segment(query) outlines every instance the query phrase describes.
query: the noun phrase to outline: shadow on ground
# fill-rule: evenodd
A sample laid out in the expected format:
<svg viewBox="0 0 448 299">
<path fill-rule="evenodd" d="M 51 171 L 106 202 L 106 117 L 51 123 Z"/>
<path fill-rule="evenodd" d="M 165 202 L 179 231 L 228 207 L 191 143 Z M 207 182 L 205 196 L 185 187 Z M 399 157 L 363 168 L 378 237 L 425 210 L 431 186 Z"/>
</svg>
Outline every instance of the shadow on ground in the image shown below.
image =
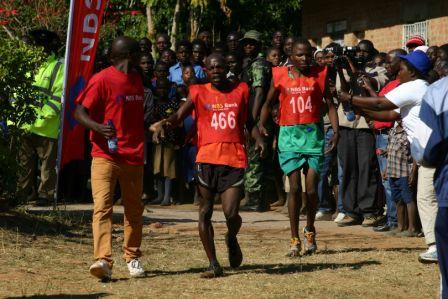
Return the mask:
<svg viewBox="0 0 448 299">
<path fill-rule="evenodd" d="M 76 237 L 81 237 L 80 230 L 86 229 L 90 231 L 92 215 L 92 210 L 59 210 L 55 211 L 43 210 L 31 210 L 27 211 L 21 210 L 12 210 L 0 214 L 0 228 L 14 232 L 29 234 L 35 236 L 42 236 L 46 235 L 50 236 L 61 235 L 71 238 Z M 156 222 L 159 222 L 165 225 L 172 225 L 178 223 L 188 223 L 197 222 L 196 220 L 187 218 L 183 219 L 169 219 L 144 216 L 143 219 L 145 225 Z M 123 223 L 123 214 L 119 213 L 113 213 L 113 223 Z"/>
<path fill-rule="evenodd" d="M 294 273 L 319 271 L 321 270 L 330 269 L 334 270 L 342 268 L 349 268 L 353 270 L 358 270 L 365 266 L 380 265 L 381 263 L 375 260 L 366 260 L 354 263 L 308 263 L 286 264 L 254 264 L 244 265 L 237 269 L 226 268 L 226 270 L 232 272 L 226 272 L 224 276 L 253 273 L 253 275 L 257 273 L 275 275 L 282 275 Z M 176 271 L 150 270 L 145 273 L 149 276 L 160 276 L 177 275 L 201 273 L 206 269 L 204 268 L 191 268 L 186 270 Z"/>
<path fill-rule="evenodd" d="M 42 298 L 57 298 L 84 299 L 91 299 L 105 297 L 111 295 L 108 293 L 92 293 L 94 294 L 76 295 L 66 294 L 46 295 L 40 295 L 26 296 L 10 297 L 6 297 L 7 299 L 20 298 L 31 298 L 35 299 Z"/>
<path fill-rule="evenodd" d="M 410 252 L 424 250 L 426 249 L 422 247 L 404 247 L 386 248 L 384 249 L 371 247 L 367 247 L 365 248 L 352 248 L 330 249 L 320 250 L 319 249 L 318 254 L 323 254 L 327 255 L 345 253 L 349 253 L 356 252 L 360 253 L 365 252 L 379 251 L 406 252 Z"/>
</svg>

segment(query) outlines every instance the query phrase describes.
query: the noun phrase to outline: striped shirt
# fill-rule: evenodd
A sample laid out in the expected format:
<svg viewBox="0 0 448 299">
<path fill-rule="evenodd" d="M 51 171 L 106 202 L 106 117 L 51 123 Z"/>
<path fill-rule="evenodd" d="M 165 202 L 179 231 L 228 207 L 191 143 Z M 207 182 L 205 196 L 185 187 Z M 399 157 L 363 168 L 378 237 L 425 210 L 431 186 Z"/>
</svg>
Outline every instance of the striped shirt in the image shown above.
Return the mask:
<svg viewBox="0 0 448 299">
<path fill-rule="evenodd" d="M 388 177 L 395 178 L 408 177 L 410 174 L 410 168 L 412 161 L 410 154 L 410 147 L 406 132 L 404 130 L 401 124 L 397 124 L 394 128 L 390 130 L 389 135 L 389 141 L 387 149 L 387 171 Z"/>
</svg>

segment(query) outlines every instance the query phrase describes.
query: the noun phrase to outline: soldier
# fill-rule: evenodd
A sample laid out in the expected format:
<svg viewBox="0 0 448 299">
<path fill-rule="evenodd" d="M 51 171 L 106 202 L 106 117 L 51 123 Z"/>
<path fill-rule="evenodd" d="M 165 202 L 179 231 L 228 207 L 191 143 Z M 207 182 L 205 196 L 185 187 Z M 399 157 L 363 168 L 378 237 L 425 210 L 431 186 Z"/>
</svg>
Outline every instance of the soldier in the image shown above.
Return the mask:
<svg viewBox="0 0 448 299">
<path fill-rule="evenodd" d="M 265 98 L 271 76 L 271 72 L 269 67 L 261 53 L 261 44 L 260 33 L 254 30 L 249 30 L 241 40 L 244 58 L 242 80 L 248 84 L 250 88 L 250 96 L 249 107 L 253 119 L 258 120 L 260 110 Z M 265 169 L 269 168 L 266 164 L 269 159 L 262 161 L 259 155 L 254 149 L 254 145 L 253 141 L 249 141 L 247 148 L 249 165 L 246 171 L 245 178 L 245 186 L 247 202 L 244 210 L 261 212 L 269 210 L 269 204 L 266 197 L 261 195 L 265 193 L 262 187 L 265 176 Z"/>
</svg>

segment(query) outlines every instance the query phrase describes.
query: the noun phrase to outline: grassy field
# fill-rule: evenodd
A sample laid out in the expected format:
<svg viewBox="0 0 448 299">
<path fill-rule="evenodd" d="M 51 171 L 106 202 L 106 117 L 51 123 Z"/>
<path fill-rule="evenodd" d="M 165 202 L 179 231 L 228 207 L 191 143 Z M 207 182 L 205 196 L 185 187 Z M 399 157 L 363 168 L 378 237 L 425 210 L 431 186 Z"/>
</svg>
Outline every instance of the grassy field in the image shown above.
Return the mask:
<svg viewBox="0 0 448 299">
<path fill-rule="evenodd" d="M 215 226 L 218 256 L 227 273 L 224 277 L 211 280 L 199 279 L 199 274 L 207 264 L 197 233 L 195 221 L 170 208 L 171 213 L 179 213 L 179 219 L 155 220 L 156 213 L 145 215 L 144 239 L 142 249 L 145 255 L 143 260 L 148 277 L 139 279 L 129 279 L 125 263 L 121 259 L 122 227 L 119 223 L 123 216 L 119 213 L 115 214 L 117 223 L 114 227 L 114 253 L 116 259 L 112 283 L 100 283 L 88 274 L 88 268 L 91 263 L 92 245 L 90 225 L 91 214 L 87 209 L 83 211 L 60 213 L 37 211 L 32 212 L 16 211 L 0 214 L 0 297 L 19 297 L 23 296 L 93 298 L 105 296 L 132 298 L 335 298 L 436 298 L 438 290 L 438 269 L 436 265 L 422 265 L 417 260 L 417 254 L 424 249 L 423 238 L 390 238 L 363 228 L 338 228 L 332 223 L 318 225 L 319 254 L 308 257 L 291 259 L 284 256 L 288 247 L 288 233 L 286 217 L 282 220 L 273 220 L 277 213 L 251 214 L 252 222 L 244 224 L 240 237 L 240 243 L 245 255 L 242 267 L 237 270 L 229 270 L 223 235 L 226 227 L 219 218 Z M 155 228 L 154 221 L 162 222 L 162 228 Z M 192 206 L 189 216 L 195 210 Z"/>
</svg>

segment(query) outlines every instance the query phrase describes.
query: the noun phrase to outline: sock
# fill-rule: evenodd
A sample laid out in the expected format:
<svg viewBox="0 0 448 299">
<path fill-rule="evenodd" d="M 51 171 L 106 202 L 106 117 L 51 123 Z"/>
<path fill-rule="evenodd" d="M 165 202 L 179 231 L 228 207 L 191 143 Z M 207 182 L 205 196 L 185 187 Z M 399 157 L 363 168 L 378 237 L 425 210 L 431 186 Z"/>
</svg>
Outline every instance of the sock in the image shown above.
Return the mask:
<svg viewBox="0 0 448 299">
<path fill-rule="evenodd" d="M 164 185 L 164 180 L 165 179 L 161 178 L 157 180 L 157 201 L 160 202 L 162 201 L 164 192 L 163 193 Z"/>
<path fill-rule="evenodd" d="M 173 180 L 169 178 L 165 178 L 164 185 L 165 185 L 165 189 L 163 202 L 167 203 L 170 202 L 171 193 L 172 189 L 172 182 Z"/>
</svg>

